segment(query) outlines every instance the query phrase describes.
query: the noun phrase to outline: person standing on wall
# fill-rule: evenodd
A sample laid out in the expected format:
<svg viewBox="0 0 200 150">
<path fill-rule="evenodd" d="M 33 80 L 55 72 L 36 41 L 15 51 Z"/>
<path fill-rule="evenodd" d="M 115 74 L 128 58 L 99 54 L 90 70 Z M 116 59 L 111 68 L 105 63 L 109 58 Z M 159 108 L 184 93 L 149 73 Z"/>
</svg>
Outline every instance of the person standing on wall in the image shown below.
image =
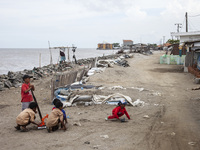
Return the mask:
<svg viewBox="0 0 200 150">
<path fill-rule="evenodd" d="M 66 59 L 65 54 L 63 50 L 60 50 L 60 63 L 66 62 L 65 61 Z"/>
</svg>

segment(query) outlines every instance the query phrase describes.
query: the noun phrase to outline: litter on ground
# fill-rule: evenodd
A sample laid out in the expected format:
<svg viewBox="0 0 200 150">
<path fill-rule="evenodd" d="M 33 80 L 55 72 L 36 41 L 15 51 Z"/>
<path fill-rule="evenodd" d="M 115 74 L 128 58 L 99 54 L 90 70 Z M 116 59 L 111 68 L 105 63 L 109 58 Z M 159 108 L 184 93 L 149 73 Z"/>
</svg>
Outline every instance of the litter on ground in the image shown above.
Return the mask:
<svg viewBox="0 0 200 150">
<path fill-rule="evenodd" d="M 125 90 L 126 88 L 123 87 L 118 85 L 119 86 L 115 86 L 108 88 L 112 90 L 121 89 Z"/>
<path fill-rule="evenodd" d="M 188 142 L 189 145 L 194 146 L 196 143 L 197 142 Z"/>
<path fill-rule="evenodd" d="M 145 118 L 149 119 L 150 117 L 148 115 L 144 115 L 143 118 Z"/>
<path fill-rule="evenodd" d="M 139 100 L 141 99 L 137 99 L 137 100 L 133 102 L 133 106 L 137 107 L 138 106 L 143 106 L 148 103 L 144 103 L 146 102 Z"/>
<path fill-rule="evenodd" d="M 109 138 L 109 136 L 107 135 L 100 135 L 101 138 Z"/>
<path fill-rule="evenodd" d="M 139 91 L 140 92 L 144 91 L 144 88 L 132 87 L 130 88 L 135 89 Z"/>
<path fill-rule="evenodd" d="M 118 93 L 112 94 L 107 96 L 103 95 L 98 95 L 90 93 L 90 94 L 85 95 L 71 94 L 74 92 L 69 89 L 69 88 L 64 89 L 62 88 L 58 88 L 54 93 L 56 98 L 57 98 L 62 102 L 64 107 L 80 105 L 84 105 L 87 106 L 95 104 L 103 104 L 118 105 L 118 102 L 121 100 L 126 100 L 129 106 L 130 105 L 135 106 L 132 101 L 132 99 L 128 96 Z M 66 95 L 61 95 L 61 94 L 65 94 Z"/>
</svg>

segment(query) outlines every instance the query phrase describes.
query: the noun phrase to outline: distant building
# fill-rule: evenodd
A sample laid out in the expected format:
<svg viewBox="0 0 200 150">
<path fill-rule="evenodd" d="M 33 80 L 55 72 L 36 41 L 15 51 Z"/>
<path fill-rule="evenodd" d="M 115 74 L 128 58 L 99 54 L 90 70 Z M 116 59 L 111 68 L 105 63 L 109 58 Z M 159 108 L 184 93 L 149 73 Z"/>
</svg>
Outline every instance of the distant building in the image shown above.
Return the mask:
<svg viewBox="0 0 200 150">
<path fill-rule="evenodd" d="M 133 41 L 131 40 L 123 40 L 123 48 L 125 49 L 129 49 L 132 44 L 133 46 Z"/>
<path fill-rule="evenodd" d="M 133 44 L 132 48 L 133 48 L 135 52 L 141 52 L 139 53 L 144 52 L 145 52 L 149 50 L 151 48 L 147 48 L 149 47 L 145 44 L 141 43 L 136 43 L 138 44 Z"/>
<path fill-rule="evenodd" d="M 100 43 L 99 42 L 98 47 L 97 49 L 104 50 L 113 49 L 113 44 L 107 43 Z"/>
</svg>

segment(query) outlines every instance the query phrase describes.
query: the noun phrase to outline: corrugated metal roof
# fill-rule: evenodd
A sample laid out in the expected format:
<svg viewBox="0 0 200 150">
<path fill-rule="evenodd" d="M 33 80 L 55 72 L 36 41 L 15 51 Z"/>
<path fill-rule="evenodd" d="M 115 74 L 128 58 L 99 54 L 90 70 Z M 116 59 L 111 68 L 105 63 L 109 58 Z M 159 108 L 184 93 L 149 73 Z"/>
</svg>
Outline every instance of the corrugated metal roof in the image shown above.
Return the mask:
<svg viewBox="0 0 200 150">
<path fill-rule="evenodd" d="M 198 52 L 200 51 L 200 46 L 194 46 L 196 47 L 192 47 L 191 50 Z"/>
</svg>

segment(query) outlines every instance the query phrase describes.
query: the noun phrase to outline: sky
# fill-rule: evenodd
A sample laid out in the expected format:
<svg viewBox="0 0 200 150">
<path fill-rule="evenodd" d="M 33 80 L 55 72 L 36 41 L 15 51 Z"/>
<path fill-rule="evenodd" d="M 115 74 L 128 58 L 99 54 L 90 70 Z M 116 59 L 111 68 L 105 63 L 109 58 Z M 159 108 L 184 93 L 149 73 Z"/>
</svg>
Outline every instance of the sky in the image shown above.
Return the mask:
<svg viewBox="0 0 200 150">
<path fill-rule="evenodd" d="M 73 44 L 79 48 L 96 48 L 98 43 L 106 42 L 111 43 L 118 43 L 122 44 L 123 40 L 132 40 L 136 43 L 154 43 L 159 44 L 165 42 L 172 37 L 169 33 L 178 31 L 175 23 L 181 23 L 182 25 L 181 32 L 185 32 L 185 13 L 188 12 L 189 20 L 189 31 L 200 31 L 200 0 L 0 0 L 0 48 L 48 48 L 48 42 L 49 40 L 52 47 L 59 46 L 70 46 Z"/>
</svg>

